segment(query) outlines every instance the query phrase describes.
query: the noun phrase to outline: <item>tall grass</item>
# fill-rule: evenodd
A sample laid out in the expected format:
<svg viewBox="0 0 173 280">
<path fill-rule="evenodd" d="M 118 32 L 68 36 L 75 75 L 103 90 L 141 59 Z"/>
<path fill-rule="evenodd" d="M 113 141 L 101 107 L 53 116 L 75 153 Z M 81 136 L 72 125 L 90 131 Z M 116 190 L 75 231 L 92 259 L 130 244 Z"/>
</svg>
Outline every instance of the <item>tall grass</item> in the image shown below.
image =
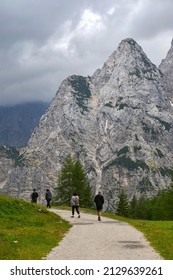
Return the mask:
<svg viewBox="0 0 173 280">
<path fill-rule="evenodd" d="M 0 253 L 0 260 L 16 260 L 41 259 L 47 255 L 52 248 L 56 246 L 68 230 L 70 228 L 70 224 L 66 221 L 65 221 L 57 215 L 53 213 L 50 213 L 44 206 L 29 203 L 22 200 L 15 199 L 5 196 L 0 195 Z"/>
</svg>

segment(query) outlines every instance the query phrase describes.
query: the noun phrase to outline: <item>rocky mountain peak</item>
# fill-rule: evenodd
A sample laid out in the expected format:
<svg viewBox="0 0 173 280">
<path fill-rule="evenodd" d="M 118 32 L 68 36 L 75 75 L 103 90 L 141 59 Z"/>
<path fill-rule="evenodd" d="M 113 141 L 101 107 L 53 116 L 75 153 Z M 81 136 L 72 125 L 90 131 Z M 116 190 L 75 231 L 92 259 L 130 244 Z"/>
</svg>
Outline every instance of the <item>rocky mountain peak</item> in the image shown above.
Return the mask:
<svg viewBox="0 0 173 280">
<path fill-rule="evenodd" d="M 120 61 L 118 65 L 126 66 L 128 70 L 129 69 L 136 67 L 144 71 L 144 70 L 149 72 L 153 70 L 157 71 L 156 70 L 156 66 L 149 60 L 147 56 L 144 52 L 141 46 L 138 45 L 137 42 L 130 38 L 126 38 L 128 39 L 122 40 L 122 41 L 119 45 L 116 52 L 116 59 Z"/>
<path fill-rule="evenodd" d="M 172 38 L 171 45 L 170 49 L 169 49 L 167 54 L 165 58 L 166 59 L 163 59 L 159 67 L 163 72 L 167 70 L 168 72 L 168 69 L 164 69 L 169 66 L 171 68 L 173 68 L 173 63 L 172 65 L 173 61 L 173 40 Z"/>
<path fill-rule="evenodd" d="M 145 78 L 151 79 L 158 75 L 160 76 L 159 72 L 157 68 L 148 58 L 142 49 L 133 39 L 129 38 L 122 40 L 117 49 L 111 55 L 105 63 L 101 69 L 97 69 L 92 78 L 92 82 L 98 87 L 103 87 L 109 80 L 112 75 L 114 76 L 114 70 L 115 72 L 115 76 L 119 75 L 120 76 L 121 76 L 121 72 L 125 73 L 128 75 L 132 75 L 137 77 L 141 79 L 142 77 Z"/>
<path fill-rule="evenodd" d="M 171 43 L 171 48 L 173 48 L 173 37 Z"/>
<path fill-rule="evenodd" d="M 24 155 L 20 157 L 20 165 L 12 169 L 7 179 L 1 186 L 1 190 L 26 198 L 33 187 L 38 187 L 43 200 L 45 188 L 49 188 L 53 191 L 57 184 L 57 176 L 63 161 L 67 155 L 71 154 L 80 160 L 86 170 L 93 194 L 101 188 L 105 197 L 105 209 L 110 210 L 114 209 L 120 189 L 123 188 L 129 197 L 143 193 L 147 196 L 152 196 L 160 189 L 166 188 L 170 185 L 173 160 L 173 150 L 172 146 L 173 136 L 173 110 L 168 99 L 167 90 L 163 74 L 147 57 L 140 46 L 132 39 L 124 39 L 104 64 L 102 68 L 97 70 L 90 78 L 77 75 L 70 76 L 62 82 L 56 95 L 44 116 L 43 116 L 28 143 Z"/>
<path fill-rule="evenodd" d="M 123 53 L 121 54 L 124 55 L 124 51 L 127 55 L 128 53 L 137 52 L 141 52 L 142 50 L 141 46 L 139 46 L 135 40 L 131 38 L 127 38 L 123 40 L 122 40 L 119 45 L 117 50 L 118 50 Z"/>
<path fill-rule="evenodd" d="M 173 40 L 172 38 L 171 46 L 165 58 L 165 59 L 162 60 L 160 66 L 159 64 L 159 69 L 161 70 L 164 75 L 164 77 L 166 81 L 167 86 L 168 96 L 172 104 L 173 104 Z"/>
</svg>

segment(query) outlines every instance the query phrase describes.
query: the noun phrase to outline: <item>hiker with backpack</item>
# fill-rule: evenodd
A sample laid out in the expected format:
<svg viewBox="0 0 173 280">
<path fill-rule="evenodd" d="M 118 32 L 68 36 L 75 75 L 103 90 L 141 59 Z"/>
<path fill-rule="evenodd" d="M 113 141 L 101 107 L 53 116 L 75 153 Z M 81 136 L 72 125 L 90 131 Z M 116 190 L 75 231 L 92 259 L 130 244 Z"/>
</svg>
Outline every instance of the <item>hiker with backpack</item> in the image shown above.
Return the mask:
<svg viewBox="0 0 173 280">
<path fill-rule="evenodd" d="M 78 215 L 78 218 L 80 218 L 79 205 L 79 195 L 78 197 L 77 193 L 73 193 L 72 197 L 71 198 L 71 204 L 72 210 L 72 214 L 71 218 L 74 218 L 74 215 L 75 209 Z"/>
<path fill-rule="evenodd" d="M 51 207 L 50 202 L 52 199 L 52 195 L 49 189 L 47 189 L 45 194 L 45 198 L 47 202 L 47 208 L 50 208 Z"/>
<path fill-rule="evenodd" d="M 38 194 L 36 190 L 37 189 L 33 189 L 33 191 L 31 195 L 31 202 L 33 203 L 37 203 Z"/>
</svg>

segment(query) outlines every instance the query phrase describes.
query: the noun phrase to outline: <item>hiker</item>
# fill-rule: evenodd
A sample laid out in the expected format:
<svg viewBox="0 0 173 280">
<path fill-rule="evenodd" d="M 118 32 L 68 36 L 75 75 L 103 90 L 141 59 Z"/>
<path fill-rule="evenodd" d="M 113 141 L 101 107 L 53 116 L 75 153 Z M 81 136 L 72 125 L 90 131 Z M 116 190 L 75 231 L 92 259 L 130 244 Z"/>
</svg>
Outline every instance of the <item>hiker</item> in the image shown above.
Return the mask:
<svg viewBox="0 0 173 280">
<path fill-rule="evenodd" d="M 72 210 L 72 214 L 71 218 L 74 218 L 74 212 L 76 209 L 77 215 L 78 213 L 78 218 L 80 218 L 79 205 L 79 195 L 78 197 L 77 193 L 73 193 L 72 197 L 71 198 L 71 204 Z"/>
<path fill-rule="evenodd" d="M 50 208 L 51 207 L 50 202 L 52 199 L 52 195 L 49 189 L 47 189 L 45 194 L 45 198 L 47 202 L 47 208 Z"/>
<path fill-rule="evenodd" d="M 98 220 L 99 221 L 101 221 L 101 214 L 104 202 L 104 198 L 102 194 L 101 195 L 101 191 L 100 190 L 96 196 L 95 195 L 94 201 L 96 205 Z"/>
<path fill-rule="evenodd" d="M 33 203 L 37 203 L 38 194 L 36 190 L 37 189 L 33 189 L 33 191 L 31 195 L 31 202 Z"/>
</svg>

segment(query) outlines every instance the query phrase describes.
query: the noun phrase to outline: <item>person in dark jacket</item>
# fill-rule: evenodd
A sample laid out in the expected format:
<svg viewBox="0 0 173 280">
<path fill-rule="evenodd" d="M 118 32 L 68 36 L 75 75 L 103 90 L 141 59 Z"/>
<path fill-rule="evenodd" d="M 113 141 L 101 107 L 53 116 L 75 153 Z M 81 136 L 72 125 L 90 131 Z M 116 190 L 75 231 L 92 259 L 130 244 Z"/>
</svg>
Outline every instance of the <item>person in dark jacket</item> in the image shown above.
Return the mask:
<svg viewBox="0 0 173 280">
<path fill-rule="evenodd" d="M 45 194 L 45 198 L 47 202 L 47 208 L 50 208 L 51 207 L 50 202 L 52 199 L 52 195 L 49 189 L 47 189 Z"/>
<path fill-rule="evenodd" d="M 38 194 L 36 190 L 37 189 L 33 189 L 33 191 L 31 195 L 31 202 L 33 203 L 37 203 Z"/>
<path fill-rule="evenodd" d="M 101 221 L 101 214 L 104 202 L 104 198 L 102 194 L 101 195 L 101 191 L 100 190 L 96 196 L 95 195 L 94 201 L 96 205 L 97 213 L 98 217 L 98 221 Z"/>
</svg>

